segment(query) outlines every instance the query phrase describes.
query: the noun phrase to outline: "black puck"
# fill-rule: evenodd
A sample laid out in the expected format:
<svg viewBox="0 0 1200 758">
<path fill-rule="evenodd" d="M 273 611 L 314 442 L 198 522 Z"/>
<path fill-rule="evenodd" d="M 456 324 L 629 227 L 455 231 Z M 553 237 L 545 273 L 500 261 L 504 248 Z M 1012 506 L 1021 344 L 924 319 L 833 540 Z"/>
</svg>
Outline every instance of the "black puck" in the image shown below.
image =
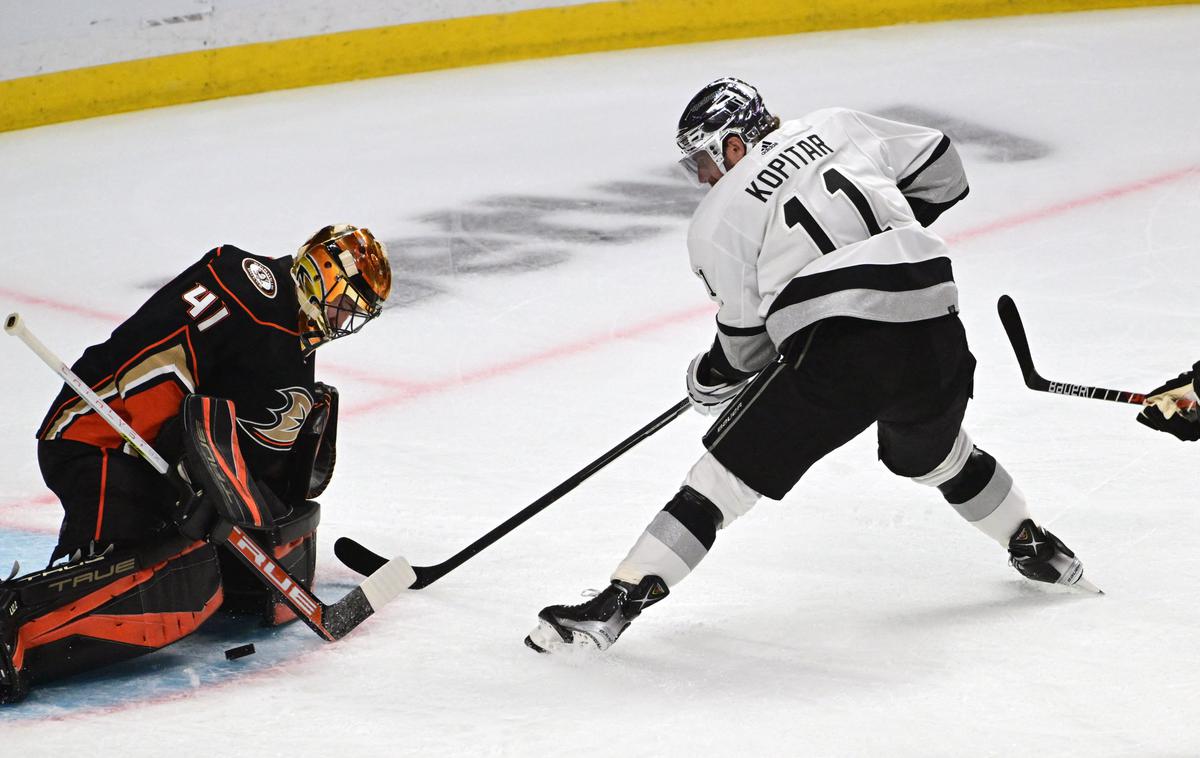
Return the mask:
<svg viewBox="0 0 1200 758">
<path fill-rule="evenodd" d="M 254 654 L 255 652 L 255 647 L 253 643 L 246 644 L 225 650 L 225 656 L 227 660 L 233 660 Z"/>
</svg>

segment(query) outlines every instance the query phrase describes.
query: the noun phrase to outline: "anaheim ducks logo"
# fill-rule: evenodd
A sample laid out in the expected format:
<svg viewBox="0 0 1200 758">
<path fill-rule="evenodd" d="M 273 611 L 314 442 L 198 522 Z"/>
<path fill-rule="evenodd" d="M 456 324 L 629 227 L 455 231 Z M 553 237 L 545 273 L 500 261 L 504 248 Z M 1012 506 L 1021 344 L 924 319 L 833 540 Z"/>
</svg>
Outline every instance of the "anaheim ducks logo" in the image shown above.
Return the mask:
<svg viewBox="0 0 1200 758">
<path fill-rule="evenodd" d="M 244 271 L 253 285 L 268 298 L 274 298 L 277 291 L 277 284 L 275 276 L 267 266 L 252 258 L 245 258 L 242 263 Z"/>
<path fill-rule="evenodd" d="M 271 420 L 264 423 L 239 418 L 238 423 L 242 430 L 258 443 L 272 449 L 288 449 L 293 445 L 313 405 L 313 399 L 306 389 L 297 387 L 274 390 L 283 397 L 283 404 L 276 408 L 270 408 Z"/>
</svg>

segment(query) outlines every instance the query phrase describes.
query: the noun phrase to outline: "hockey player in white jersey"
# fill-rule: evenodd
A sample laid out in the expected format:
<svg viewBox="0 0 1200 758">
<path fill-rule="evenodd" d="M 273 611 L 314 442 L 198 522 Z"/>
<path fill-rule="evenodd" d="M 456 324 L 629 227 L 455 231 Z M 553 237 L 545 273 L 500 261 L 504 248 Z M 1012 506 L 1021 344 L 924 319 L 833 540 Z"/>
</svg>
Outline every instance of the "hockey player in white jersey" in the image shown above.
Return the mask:
<svg viewBox="0 0 1200 758">
<path fill-rule="evenodd" d="M 814 463 L 876 423 L 881 461 L 894 473 L 937 488 L 961 516 L 1008 550 L 1010 563 L 1028 579 L 1096 590 L 1083 576 L 1082 563 L 1063 542 L 1035 522 L 1009 474 L 992 456 L 975 446 L 960 425 L 972 390 L 975 364 L 959 319 L 957 289 L 946 244 L 927 227 L 969 192 L 958 154 L 942 132 L 840 108 L 823 109 L 784 123 L 769 113 L 755 87 L 728 77 L 708 84 L 687 104 L 676 134 L 684 168 L 699 182 L 712 186 L 693 216 L 687 240 L 692 269 L 718 307 L 716 340 L 687 367 L 687 388 L 695 409 L 720 416 L 704 438 L 707 451 L 688 473 L 676 496 L 657 514 L 612 575 L 610 585 L 583 605 L 546 607 L 525 643 L 541 653 L 572 644 L 607 649 L 634 619 L 690 573 L 713 545 L 716 533 L 747 512 L 761 496 L 780 500 Z"/>
</svg>

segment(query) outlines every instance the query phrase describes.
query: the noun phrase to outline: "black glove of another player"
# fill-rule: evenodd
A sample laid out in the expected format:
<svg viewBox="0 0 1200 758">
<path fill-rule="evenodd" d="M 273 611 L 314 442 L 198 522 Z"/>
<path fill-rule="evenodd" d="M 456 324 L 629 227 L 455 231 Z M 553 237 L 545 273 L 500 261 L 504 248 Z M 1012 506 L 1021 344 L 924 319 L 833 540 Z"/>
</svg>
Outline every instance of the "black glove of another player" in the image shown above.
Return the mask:
<svg viewBox="0 0 1200 758">
<path fill-rule="evenodd" d="M 1171 434 L 1181 440 L 1188 441 L 1200 441 L 1200 415 L 1195 407 L 1185 410 L 1179 410 L 1175 403 L 1181 400 L 1195 400 L 1196 396 L 1193 380 L 1200 365 L 1199 361 L 1192 370 L 1184 373 L 1148 393 L 1146 405 L 1137 416 L 1138 422 L 1155 430 Z"/>
</svg>

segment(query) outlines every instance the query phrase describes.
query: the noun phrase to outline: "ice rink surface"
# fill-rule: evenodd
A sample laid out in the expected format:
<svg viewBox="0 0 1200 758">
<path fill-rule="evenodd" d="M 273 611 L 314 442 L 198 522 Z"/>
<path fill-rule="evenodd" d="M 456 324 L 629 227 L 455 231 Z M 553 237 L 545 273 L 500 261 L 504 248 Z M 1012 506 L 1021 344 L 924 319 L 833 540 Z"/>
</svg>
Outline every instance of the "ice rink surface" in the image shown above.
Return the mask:
<svg viewBox="0 0 1200 758">
<path fill-rule="evenodd" d="M 355 581 L 330 553 L 340 534 L 421 565 L 441 562 L 682 398 L 685 364 L 711 341 L 714 308 L 688 269 L 683 235 L 698 194 L 673 173 L 674 121 L 694 90 L 722 74 L 751 80 L 783 118 L 835 104 L 939 125 L 958 140 L 972 193 L 935 226 L 952 244 L 965 321 L 979 367 L 966 428 L 1011 471 L 1038 518 L 1078 552 L 1104 597 L 1044 591 L 1019 579 L 996 544 L 963 522 L 935 491 L 892 476 L 876 461 L 872 432 L 821 461 L 782 502 L 765 501 L 723 533 L 702 565 L 604 655 L 537 656 L 520 644 L 540 608 L 605 584 L 609 573 L 700 454 L 705 419 L 690 412 L 508 537 L 426 590 L 406 594 L 336 645 L 295 626 L 275 635 L 247 629 L 259 656 L 226 664 L 220 643 L 191 639 L 94 698 L 103 681 L 44 690 L 0 715 L 4 756 L 96 755 L 591 756 L 1199 756 L 1200 748 L 1200 530 L 1196 478 L 1200 449 L 1136 425 L 1134 408 L 1025 390 L 994 310 L 998 295 L 1010 293 L 1022 309 L 1039 369 L 1053 379 L 1145 391 L 1200 359 L 1195 279 L 1200 209 L 1200 6 L 882 28 L 593 55 L 442 72 L 267 94 L 0 134 L 0 211 L 9 262 L 0 298 L 68 361 L 102 338 L 159 285 L 218 243 L 282 256 L 327 222 L 364 224 L 389 243 L 402 284 L 384 316 L 360 335 L 321 349 L 317 372 L 343 394 L 338 474 L 323 499 L 321 594 L 332 601 Z M 58 507 L 38 475 L 32 435 L 59 384 L 17 341 L 2 348 L 4 496 L 0 497 L 0 558 L 40 566 L 58 522 Z"/>
</svg>

